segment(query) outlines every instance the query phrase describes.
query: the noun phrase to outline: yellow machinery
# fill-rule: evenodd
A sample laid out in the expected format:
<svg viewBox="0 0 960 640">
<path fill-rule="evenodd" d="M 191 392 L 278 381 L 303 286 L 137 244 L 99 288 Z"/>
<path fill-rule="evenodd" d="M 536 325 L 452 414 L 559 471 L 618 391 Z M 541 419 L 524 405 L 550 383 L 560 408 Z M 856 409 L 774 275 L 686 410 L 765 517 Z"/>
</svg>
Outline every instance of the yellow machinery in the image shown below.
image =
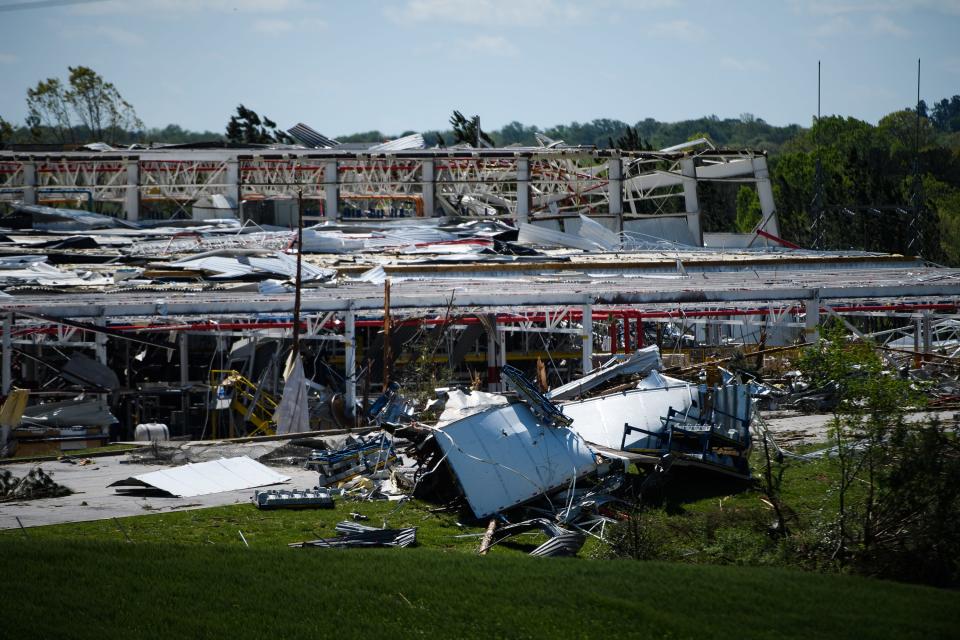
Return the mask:
<svg viewBox="0 0 960 640">
<path fill-rule="evenodd" d="M 253 431 L 246 431 L 242 436 L 275 435 L 276 426 L 273 417 L 279 401 L 271 395 L 263 390 L 236 370 L 210 370 L 210 385 L 217 390 L 217 408 L 229 408 L 231 412 L 228 433 L 223 437 L 236 437 L 234 414 L 242 421 L 253 426 Z M 218 434 L 218 412 L 214 411 L 212 423 L 212 438 L 222 437 Z"/>
</svg>

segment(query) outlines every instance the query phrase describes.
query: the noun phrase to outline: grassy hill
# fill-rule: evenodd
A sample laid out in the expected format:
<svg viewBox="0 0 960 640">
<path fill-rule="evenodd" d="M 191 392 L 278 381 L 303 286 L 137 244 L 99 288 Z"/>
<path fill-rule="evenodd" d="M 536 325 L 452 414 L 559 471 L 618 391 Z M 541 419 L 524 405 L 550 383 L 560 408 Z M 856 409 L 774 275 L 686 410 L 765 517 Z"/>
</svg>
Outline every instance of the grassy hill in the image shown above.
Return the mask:
<svg viewBox="0 0 960 640">
<path fill-rule="evenodd" d="M 653 562 L 614 562 L 498 555 L 483 558 L 425 548 L 389 550 L 331 550 L 245 547 L 217 544 L 195 545 L 24 539 L 0 537 L 0 568 L 7 587 L 0 603 L 4 638 L 169 638 L 173 637 L 256 638 L 560 637 L 731 638 L 955 638 L 960 617 L 960 593 L 844 576 L 813 574 L 781 569 L 685 565 Z"/>
</svg>

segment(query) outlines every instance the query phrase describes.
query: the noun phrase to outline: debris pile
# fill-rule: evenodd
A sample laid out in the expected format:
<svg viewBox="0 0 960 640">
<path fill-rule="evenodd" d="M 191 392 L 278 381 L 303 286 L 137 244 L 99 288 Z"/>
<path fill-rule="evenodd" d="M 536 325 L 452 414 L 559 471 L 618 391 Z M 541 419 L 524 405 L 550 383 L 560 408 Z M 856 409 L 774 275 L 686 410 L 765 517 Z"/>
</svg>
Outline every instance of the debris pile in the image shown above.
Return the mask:
<svg viewBox="0 0 960 640">
<path fill-rule="evenodd" d="M 748 460 L 754 404 L 751 387 L 730 374 L 723 383 L 711 386 L 664 376 L 658 350 L 652 347 L 613 359 L 578 380 L 544 393 L 518 369 L 507 366 L 502 371 L 509 393 L 496 393 L 444 388 L 421 411 L 415 411 L 396 382 L 370 407 L 368 414 L 381 429 L 363 437 L 350 438 L 339 448 L 314 451 L 305 465 L 320 472 L 318 486 L 352 499 L 400 499 L 409 494 L 459 512 L 462 520 L 490 523 L 480 552 L 508 538 L 534 530 L 549 537 L 530 553 L 537 556 L 575 556 L 590 535 L 603 540 L 605 525 L 627 517 L 639 491 L 653 494 L 665 475 L 683 467 L 695 467 L 746 480 L 750 478 Z M 362 534 L 379 543 L 394 534 L 349 524 L 337 528 L 348 535 L 296 544 L 300 546 L 357 546 L 370 543 Z"/>
<path fill-rule="evenodd" d="M 59 497 L 69 495 L 73 492 L 66 487 L 55 482 L 50 475 L 45 473 L 40 467 L 36 467 L 20 478 L 15 477 L 8 469 L 0 469 L 0 502 Z"/>
<path fill-rule="evenodd" d="M 379 529 L 349 521 L 342 521 L 336 525 L 335 529 L 340 535 L 333 538 L 324 538 L 290 544 L 290 548 L 306 548 L 310 547 L 329 548 L 374 547 L 407 547 L 416 544 L 416 528 L 392 529 L 385 528 Z"/>
</svg>

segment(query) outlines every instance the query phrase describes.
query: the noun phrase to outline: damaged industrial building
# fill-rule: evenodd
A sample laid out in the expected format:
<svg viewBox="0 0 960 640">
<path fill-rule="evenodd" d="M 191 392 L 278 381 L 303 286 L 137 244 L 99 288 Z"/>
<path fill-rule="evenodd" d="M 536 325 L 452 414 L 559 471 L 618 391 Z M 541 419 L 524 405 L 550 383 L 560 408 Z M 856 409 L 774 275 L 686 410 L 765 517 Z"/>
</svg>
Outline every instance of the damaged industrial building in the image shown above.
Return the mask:
<svg viewBox="0 0 960 640">
<path fill-rule="evenodd" d="M 541 530 L 550 537 L 533 555 L 572 555 L 628 507 L 618 491 L 638 468 L 647 480 L 688 469 L 748 481 L 758 402 L 775 403 L 784 392 L 724 366 L 735 358 L 773 359 L 817 340 L 822 318 L 893 318 L 901 328 L 878 336 L 913 359 L 955 343 L 959 272 L 904 255 L 804 250 L 782 239 L 764 153 L 715 148 L 703 139 L 652 153 L 576 147 L 545 138 L 539 147 L 427 148 L 419 135 L 363 148 L 337 143 L 300 124 L 290 131 L 303 145 L 233 147 L 157 146 L 149 148 L 0 152 L 0 308 L 2 312 L 2 453 L 6 456 L 57 455 L 119 441 L 171 444 L 287 438 L 301 446 L 298 462 L 316 481 L 293 491 L 289 478 L 242 456 L 117 478 L 118 491 L 159 491 L 182 497 L 274 486 L 254 497 L 260 508 L 313 508 L 356 495 L 401 501 L 411 496 L 466 508 L 476 521 L 492 520 L 485 546 L 524 531 Z M 750 234 L 703 232 L 698 189 L 713 181 L 754 185 L 763 214 Z M 416 540 L 416 529 L 380 529 L 348 521 L 338 526 L 339 537 L 297 542 L 298 547 L 407 546 Z M 660 213 L 665 201 L 682 201 L 684 214 Z"/>
</svg>

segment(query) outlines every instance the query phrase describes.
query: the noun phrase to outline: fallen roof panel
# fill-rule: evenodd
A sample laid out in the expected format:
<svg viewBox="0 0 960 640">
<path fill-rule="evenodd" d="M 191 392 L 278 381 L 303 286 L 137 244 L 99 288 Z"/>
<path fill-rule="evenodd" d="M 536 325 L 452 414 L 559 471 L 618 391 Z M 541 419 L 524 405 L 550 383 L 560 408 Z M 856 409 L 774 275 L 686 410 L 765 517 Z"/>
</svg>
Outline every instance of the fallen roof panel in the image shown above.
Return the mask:
<svg viewBox="0 0 960 640">
<path fill-rule="evenodd" d="M 179 497 L 191 497 L 244 489 L 248 489 L 288 482 L 290 477 L 278 473 L 246 456 L 236 457 L 186 465 L 139 475 L 112 483 L 110 487 L 135 487 L 159 489 Z"/>
</svg>

